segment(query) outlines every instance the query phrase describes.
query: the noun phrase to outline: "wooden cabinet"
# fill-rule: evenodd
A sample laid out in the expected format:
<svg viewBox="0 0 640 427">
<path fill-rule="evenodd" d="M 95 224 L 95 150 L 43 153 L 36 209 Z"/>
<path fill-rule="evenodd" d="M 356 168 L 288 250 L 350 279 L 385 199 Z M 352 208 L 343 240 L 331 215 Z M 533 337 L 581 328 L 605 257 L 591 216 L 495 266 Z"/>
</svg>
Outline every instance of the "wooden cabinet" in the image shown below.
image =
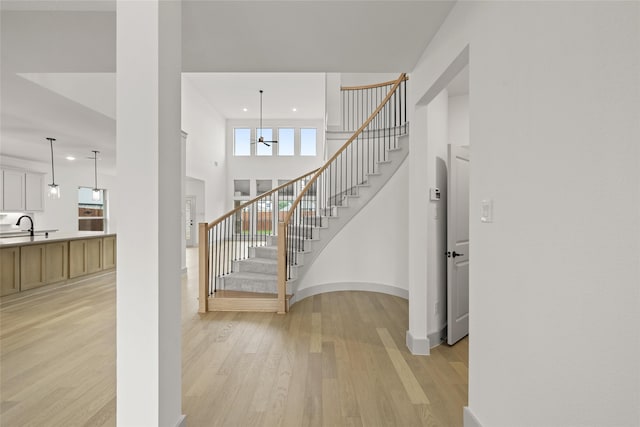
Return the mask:
<svg viewBox="0 0 640 427">
<path fill-rule="evenodd" d="M 29 245 L 20 247 L 20 288 L 22 291 L 38 287 L 46 284 L 46 266 L 45 245 Z"/>
<path fill-rule="evenodd" d="M 95 273 L 116 267 L 116 235 L 103 237 L 89 237 L 80 239 L 38 243 L 0 249 L 0 277 L 1 283 L 0 296 L 6 295 Z"/>
<path fill-rule="evenodd" d="M 0 296 L 8 295 L 19 292 L 20 288 L 20 247 L 11 247 L 9 248 L 4 248 L 0 249 Z"/>
<path fill-rule="evenodd" d="M 73 278 L 87 274 L 88 274 L 87 251 L 87 240 L 73 240 L 69 242 L 69 278 Z"/>
<path fill-rule="evenodd" d="M 67 242 L 56 242 L 40 245 L 31 245 L 20 247 L 20 289 L 22 291 L 53 283 L 59 282 L 67 279 L 68 257 Z"/>
<path fill-rule="evenodd" d="M 105 258 L 103 238 L 93 238 L 89 239 L 73 240 L 69 242 L 69 278 L 72 278 L 101 271 L 104 269 Z M 115 242 L 110 247 L 110 252 L 115 250 Z M 113 259 L 116 255 L 111 255 Z M 112 237 L 114 241 L 116 237 Z M 115 266 L 115 259 L 114 265 L 108 268 Z"/>
<path fill-rule="evenodd" d="M 87 271 L 89 274 L 97 272 L 103 270 L 103 239 L 102 238 L 98 239 L 91 239 L 87 241 Z"/>
<path fill-rule="evenodd" d="M 116 251 L 116 236 L 108 236 L 103 239 L 103 265 L 104 269 L 110 269 L 115 267 L 117 258 Z"/>
<path fill-rule="evenodd" d="M 44 210 L 44 176 L 38 173 L 7 169 L 0 172 L 1 177 L 0 182 L 0 211 L 14 211 L 18 212 L 27 211 L 32 212 Z"/>
<path fill-rule="evenodd" d="M 46 283 L 48 284 L 66 280 L 68 276 L 68 242 L 58 242 L 47 244 L 45 246 L 45 275 Z"/>
<path fill-rule="evenodd" d="M 20 171 L 10 170 L 2 170 L 3 178 L 3 185 L 2 189 L 3 209 L 5 211 L 25 211 L 25 173 Z"/>
</svg>

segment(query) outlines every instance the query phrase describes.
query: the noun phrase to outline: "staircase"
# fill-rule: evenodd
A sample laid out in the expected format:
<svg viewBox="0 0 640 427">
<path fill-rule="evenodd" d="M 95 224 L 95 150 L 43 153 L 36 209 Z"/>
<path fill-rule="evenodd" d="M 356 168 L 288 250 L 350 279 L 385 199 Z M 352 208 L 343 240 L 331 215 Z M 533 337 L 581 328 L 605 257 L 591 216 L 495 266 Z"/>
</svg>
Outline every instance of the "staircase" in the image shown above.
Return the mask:
<svg viewBox="0 0 640 427">
<path fill-rule="evenodd" d="M 396 81 L 356 88 L 348 88 L 349 91 L 370 91 L 376 99 L 382 99 L 381 103 L 370 108 L 362 124 L 324 166 L 273 190 L 237 208 L 210 224 L 200 224 L 200 312 L 213 311 L 275 311 L 281 313 L 288 311 L 288 302 L 314 260 L 334 237 L 376 194 L 395 173 L 408 154 L 408 125 L 406 121 L 406 77 L 403 73 Z M 363 113 L 364 105 L 353 105 L 358 117 L 343 117 L 344 123 L 354 123 Z M 263 206 L 278 207 L 277 219 L 272 211 L 267 212 Z M 252 218 L 248 227 L 241 224 L 245 217 Z M 364 96 L 347 93 L 345 97 L 356 99 Z M 349 100 L 342 103 L 349 106 Z"/>
</svg>

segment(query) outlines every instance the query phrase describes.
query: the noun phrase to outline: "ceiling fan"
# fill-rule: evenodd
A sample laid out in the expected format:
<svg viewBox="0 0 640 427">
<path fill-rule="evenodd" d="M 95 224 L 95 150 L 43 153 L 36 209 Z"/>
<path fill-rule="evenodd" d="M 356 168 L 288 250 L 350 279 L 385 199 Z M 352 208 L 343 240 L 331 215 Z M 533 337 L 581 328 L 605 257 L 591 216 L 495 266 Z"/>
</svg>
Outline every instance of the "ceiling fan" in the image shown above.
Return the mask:
<svg viewBox="0 0 640 427">
<path fill-rule="evenodd" d="M 262 135 L 262 128 L 263 130 L 262 121 L 262 104 L 263 90 L 261 89 L 259 90 L 260 94 L 260 135 L 256 141 L 252 141 L 252 143 L 261 143 L 269 147 L 274 143 L 278 143 L 278 141 L 276 140 L 266 141 Z"/>
</svg>

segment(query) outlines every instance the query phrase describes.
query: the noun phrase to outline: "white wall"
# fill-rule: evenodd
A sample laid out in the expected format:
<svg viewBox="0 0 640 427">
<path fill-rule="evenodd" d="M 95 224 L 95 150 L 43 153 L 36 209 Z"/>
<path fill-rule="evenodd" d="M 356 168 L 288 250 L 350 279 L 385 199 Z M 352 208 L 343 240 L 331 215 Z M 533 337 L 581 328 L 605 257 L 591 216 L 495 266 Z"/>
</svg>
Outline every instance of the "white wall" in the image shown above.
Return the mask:
<svg viewBox="0 0 640 427">
<path fill-rule="evenodd" d="M 465 95 L 449 96 L 448 105 L 448 135 L 449 143 L 458 146 L 465 146 L 470 145 L 469 134 L 469 94 Z"/>
<path fill-rule="evenodd" d="M 468 44 L 470 73 L 469 126 L 473 150 L 471 174 L 470 229 L 471 246 L 470 295 L 469 414 L 482 426 L 640 425 L 640 419 L 639 270 L 640 248 L 640 86 L 640 34 L 639 30 L 640 4 L 603 2 L 538 3 L 510 2 L 458 2 L 415 68 L 409 87 L 417 101 L 422 99 L 459 54 Z M 494 200 L 494 223 L 479 223 L 478 208 L 482 199 Z M 427 137 L 425 126 L 412 126 L 411 140 L 422 141 Z M 411 316 L 420 316 L 415 305 Z"/>
<path fill-rule="evenodd" d="M 205 223 L 212 221 L 229 209 L 231 205 L 225 197 L 227 173 L 226 146 L 225 141 L 225 118 L 207 102 L 188 79 L 182 77 L 182 130 L 187 133 L 187 147 L 186 172 L 187 176 L 204 181 L 205 185 L 204 218 Z"/>
<path fill-rule="evenodd" d="M 233 156 L 233 143 L 234 127 L 245 127 L 255 129 L 258 125 L 258 120 L 227 120 L 227 199 L 230 204 L 233 199 L 234 185 L 234 179 L 251 179 L 251 198 L 256 196 L 255 180 L 272 179 L 275 188 L 278 179 L 291 179 L 296 178 L 319 167 L 323 164 L 324 143 L 324 120 L 295 120 L 289 119 L 285 120 L 263 120 L 263 128 L 275 127 L 274 138 L 277 138 L 277 127 L 295 128 L 296 142 L 295 156 L 277 156 L 277 149 L 274 143 L 272 156 Z M 316 156 L 299 156 L 299 128 L 317 128 L 317 139 Z M 251 150 L 256 150 L 253 144 Z"/>
<path fill-rule="evenodd" d="M 60 185 L 61 191 L 61 199 L 50 199 L 46 196 L 47 184 L 51 183 L 51 164 L 18 159 L 6 156 L 1 156 L 0 165 L 4 167 L 8 167 L 44 173 L 45 183 L 44 211 L 34 213 L 34 221 L 36 229 L 57 229 L 61 232 L 73 232 L 78 231 L 78 187 L 94 187 L 94 165 L 93 161 L 81 158 L 74 161 L 55 159 L 55 176 L 56 184 Z M 115 191 L 115 176 L 100 173 L 100 166 L 98 162 L 98 186 L 107 190 L 107 232 L 117 232 L 117 217 L 113 214 L 113 210 L 117 203 L 117 191 Z"/>
<path fill-rule="evenodd" d="M 370 290 L 390 293 L 407 297 L 407 247 L 406 243 L 408 236 L 407 222 L 408 186 L 408 162 L 405 162 L 373 198 L 328 244 L 315 260 L 298 286 L 297 293 L 302 293 L 306 289 L 321 285 L 338 286 L 344 289 L 358 289 L 365 287 Z"/>
</svg>

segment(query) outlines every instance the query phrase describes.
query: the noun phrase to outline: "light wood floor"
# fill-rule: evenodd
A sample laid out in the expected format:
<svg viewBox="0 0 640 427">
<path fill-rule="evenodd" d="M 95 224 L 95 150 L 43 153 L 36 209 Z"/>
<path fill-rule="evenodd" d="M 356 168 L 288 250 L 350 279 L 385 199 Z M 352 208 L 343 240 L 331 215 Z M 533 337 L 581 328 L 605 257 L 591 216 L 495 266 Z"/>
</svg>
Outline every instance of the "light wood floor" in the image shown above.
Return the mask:
<svg viewBox="0 0 640 427">
<path fill-rule="evenodd" d="M 197 276 L 183 280 L 183 409 L 189 426 L 421 426 L 462 426 L 462 408 L 467 402 L 467 363 L 468 343 L 466 339 L 453 347 L 441 345 L 428 357 L 411 356 L 404 343 L 407 326 L 407 301 L 378 293 L 338 292 L 311 297 L 295 304 L 288 315 L 256 313 L 217 313 L 197 314 Z M 41 290 L 0 300 L 0 426 L 115 426 L 115 274 L 110 275 L 69 286 Z M 189 272 L 197 272 L 195 251 L 189 251 Z"/>
</svg>

